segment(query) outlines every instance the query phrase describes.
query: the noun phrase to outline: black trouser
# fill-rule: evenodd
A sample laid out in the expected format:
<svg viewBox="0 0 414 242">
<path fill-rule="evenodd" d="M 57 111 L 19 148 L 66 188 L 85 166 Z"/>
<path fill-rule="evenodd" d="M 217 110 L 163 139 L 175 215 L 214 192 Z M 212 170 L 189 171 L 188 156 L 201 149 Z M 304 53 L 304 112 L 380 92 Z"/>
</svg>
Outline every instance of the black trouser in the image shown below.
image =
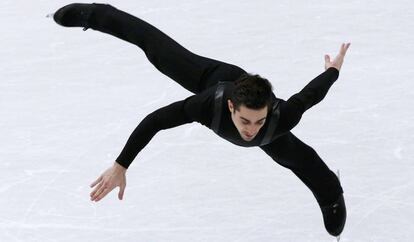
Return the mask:
<svg viewBox="0 0 414 242">
<path fill-rule="evenodd" d="M 315 150 L 296 137 L 293 133 L 289 132 L 288 133 L 278 138 L 270 144 L 259 147 L 263 150 L 279 164 L 289 169 L 312 191 L 318 202 L 322 206 L 329 204 L 337 200 L 338 196 L 343 192 L 342 188 L 336 175 L 332 172 L 318 155 Z"/>
<path fill-rule="evenodd" d="M 189 51 L 165 34 L 150 24 L 138 18 L 117 9 L 109 5 L 104 5 L 98 4 L 90 19 L 90 28 L 110 34 L 140 47 L 145 53 L 150 62 L 160 71 L 175 81 L 188 90 L 196 94 L 220 81 L 233 81 L 246 72 L 237 66 L 197 55 Z M 301 141 L 290 132 L 271 143 L 271 144 L 260 147 L 279 164 L 293 171 L 310 189 L 313 192 L 319 203 L 325 203 L 332 202 L 342 191 L 337 178 L 333 172 L 329 169 L 312 148 Z"/>
<path fill-rule="evenodd" d="M 234 81 L 242 74 L 247 72 L 237 66 L 197 55 L 186 49 L 174 40 L 155 27 L 144 21 L 136 17 L 108 5 L 97 4 L 91 16 L 90 25 L 92 29 L 107 33 L 136 45 L 142 49 L 150 62 L 161 72 L 169 77 L 189 91 L 196 94 L 211 86 L 215 85 L 219 81 Z"/>
</svg>

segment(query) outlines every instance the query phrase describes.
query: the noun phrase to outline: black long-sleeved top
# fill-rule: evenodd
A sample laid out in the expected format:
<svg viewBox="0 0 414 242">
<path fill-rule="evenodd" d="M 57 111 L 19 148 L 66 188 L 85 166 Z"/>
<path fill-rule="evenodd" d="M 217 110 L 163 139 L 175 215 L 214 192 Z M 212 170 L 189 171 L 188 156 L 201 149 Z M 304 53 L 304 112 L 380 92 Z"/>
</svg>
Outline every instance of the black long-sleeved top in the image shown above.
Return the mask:
<svg viewBox="0 0 414 242">
<path fill-rule="evenodd" d="M 146 116 L 136 128 L 131 135 L 122 151 L 115 161 L 127 169 L 137 155 L 149 142 L 158 131 L 189 123 L 196 121 L 211 129 L 212 120 L 215 114 L 215 93 L 217 88 L 217 84 L 200 93 L 189 97 L 183 100 L 172 103 L 157 110 Z M 273 95 L 273 102 L 279 101 L 279 115 L 277 119 L 277 125 L 272 136 L 271 141 L 289 131 L 296 126 L 305 111 L 321 101 L 326 95 L 329 89 L 339 76 L 339 71 L 335 68 L 331 67 L 308 83 L 301 91 L 293 95 L 286 101 L 277 98 Z M 231 90 L 234 86 L 234 82 L 226 82 L 223 95 L 223 100 L 221 110 L 220 128 L 217 134 L 221 137 L 237 145 L 247 147 L 260 146 L 267 129 L 272 112 L 269 112 L 264 125 L 254 139 L 250 141 L 246 141 L 242 139 L 231 118 L 231 114 L 227 106 L 227 99 L 230 99 Z"/>
</svg>

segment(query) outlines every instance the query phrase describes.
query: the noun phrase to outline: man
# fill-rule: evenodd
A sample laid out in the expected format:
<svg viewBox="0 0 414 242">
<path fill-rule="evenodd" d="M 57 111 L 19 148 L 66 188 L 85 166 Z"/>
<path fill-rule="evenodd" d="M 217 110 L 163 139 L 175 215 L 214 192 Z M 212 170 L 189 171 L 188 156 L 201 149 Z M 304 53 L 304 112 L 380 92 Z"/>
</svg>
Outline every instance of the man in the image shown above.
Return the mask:
<svg viewBox="0 0 414 242">
<path fill-rule="evenodd" d="M 153 112 L 145 117 L 131 135 L 116 162 L 91 184 L 92 191 L 90 195 L 92 201 L 99 201 L 116 187 L 120 187 L 118 198 L 122 200 L 126 184 L 126 170 L 138 154 L 158 131 L 196 121 L 211 129 L 221 137 L 237 145 L 247 147 L 258 146 L 279 164 L 291 170 L 313 193 L 321 209 L 326 229 L 332 236 L 338 236 L 344 228 L 346 217 L 346 211 L 342 188 L 337 177 L 326 165 L 312 148 L 305 144 L 289 131 L 297 125 L 305 111 L 322 100 L 338 77 L 346 52 L 350 44 L 342 44 L 339 54 L 332 60 L 325 54 L 325 71 L 313 80 L 300 91 L 286 101 L 275 97 L 270 81 L 257 75 L 252 75 L 237 66 L 197 55 L 189 51 L 152 25 L 136 17 L 105 4 L 83 4 L 75 3 L 60 8 L 54 15 L 54 21 L 63 26 L 89 28 L 112 35 L 136 45 L 142 49 L 151 63 L 160 71 L 194 94 L 186 99 L 172 103 Z"/>
</svg>

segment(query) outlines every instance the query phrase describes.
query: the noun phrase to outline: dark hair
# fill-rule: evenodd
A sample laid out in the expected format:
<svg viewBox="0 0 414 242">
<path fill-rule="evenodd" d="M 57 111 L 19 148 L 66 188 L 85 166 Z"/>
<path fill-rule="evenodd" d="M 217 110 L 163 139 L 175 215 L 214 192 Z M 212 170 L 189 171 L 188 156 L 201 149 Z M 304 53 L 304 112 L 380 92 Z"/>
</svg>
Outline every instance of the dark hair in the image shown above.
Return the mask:
<svg viewBox="0 0 414 242">
<path fill-rule="evenodd" d="M 235 85 L 230 98 L 234 106 L 235 110 L 239 110 L 239 106 L 243 105 L 251 109 L 261 109 L 266 106 L 270 109 L 272 93 L 273 88 L 271 83 L 266 79 L 256 74 L 245 73 L 238 78 L 234 83 Z"/>
</svg>

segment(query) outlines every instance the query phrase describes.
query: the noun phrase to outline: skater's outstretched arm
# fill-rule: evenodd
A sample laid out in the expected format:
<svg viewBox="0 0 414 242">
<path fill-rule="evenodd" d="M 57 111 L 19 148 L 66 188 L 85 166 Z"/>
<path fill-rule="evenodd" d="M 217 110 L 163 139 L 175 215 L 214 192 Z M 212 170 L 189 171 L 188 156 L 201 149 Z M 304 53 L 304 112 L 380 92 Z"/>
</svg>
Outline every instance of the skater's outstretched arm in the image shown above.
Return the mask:
<svg viewBox="0 0 414 242">
<path fill-rule="evenodd" d="M 139 152 L 148 144 L 155 134 L 160 131 L 196 121 L 204 125 L 210 124 L 211 117 L 207 114 L 212 110 L 208 110 L 213 106 L 209 102 L 213 102 L 212 96 L 209 94 L 210 90 L 191 96 L 183 100 L 172 103 L 153 112 L 146 116 L 136 128 L 130 136 L 124 148 L 116 160 L 116 162 L 125 168 L 128 168 Z"/>
<path fill-rule="evenodd" d="M 120 187 L 118 198 L 122 200 L 126 184 L 126 170 L 141 150 L 149 143 L 152 138 L 158 131 L 197 121 L 204 125 L 210 124 L 212 121 L 207 119 L 210 105 L 208 103 L 211 96 L 208 91 L 195 95 L 191 96 L 183 100 L 175 102 L 159 109 L 146 116 L 136 128 L 131 135 L 121 153 L 114 164 L 109 168 L 95 181 L 91 184 L 91 188 L 94 188 L 90 195 L 92 201 L 99 201 L 115 188 Z"/>
<path fill-rule="evenodd" d="M 304 112 L 323 100 L 333 83 L 337 80 L 346 53 L 351 43 L 347 44 L 342 44 L 338 55 L 331 61 L 329 55 L 325 55 L 325 71 L 311 81 L 299 92 L 290 97 L 286 102 L 281 105 L 281 111 L 280 122 L 277 128 L 286 131 L 291 130 L 300 120 Z"/>
</svg>

